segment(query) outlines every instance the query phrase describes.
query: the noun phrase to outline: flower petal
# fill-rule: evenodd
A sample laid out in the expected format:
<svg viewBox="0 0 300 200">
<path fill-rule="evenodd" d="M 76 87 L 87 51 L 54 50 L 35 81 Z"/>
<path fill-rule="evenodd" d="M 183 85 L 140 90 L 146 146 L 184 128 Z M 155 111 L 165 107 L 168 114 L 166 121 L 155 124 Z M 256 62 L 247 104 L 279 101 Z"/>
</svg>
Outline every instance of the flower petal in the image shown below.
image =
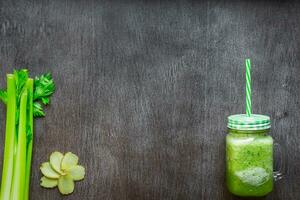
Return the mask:
<svg viewBox="0 0 300 200">
<path fill-rule="evenodd" d="M 72 167 L 77 165 L 79 159 L 78 156 L 70 152 L 66 153 L 62 160 L 61 167 L 62 170 L 66 170 L 71 168 Z"/>
<path fill-rule="evenodd" d="M 42 164 L 40 168 L 41 171 L 43 175 L 47 177 L 48 178 L 56 179 L 60 177 L 60 176 L 51 166 L 49 162 L 46 162 Z"/>
<path fill-rule="evenodd" d="M 85 168 L 82 166 L 78 165 L 73 167 L 72 167 L 68 170 L 68 174 L 74 179 L 72 180 L 78 181 L 83 179 L 85 175 Z"/>
<path fill-rule="evenodd" d="M 53 169 L 57 172 L 61 174 L 63 174 L 63 172 L 61 170 L 61 166 L 62 160 L 64 156 L 62 153 L 55 151 L 57 152 L 53 152 L 50 156 L 50 164 Z"/>
<path fill-rule="evenodd" d="M 39 184 L 43 187 L 48 188 L 53 188 L 57 186 L 58 184 L 58 180 L 56 179 L 50 179 L 44 176 L 41 178 L 41 183 Z"/>
<path fill-rule="evenodd" d="M 72 177 L 67 175 L 65 176 L 61 176 L 58 181 L 58 187 L 61 194 L 66 194 L 64 195 L 72 193 L 74 190 L 74 182 L 72 178 L 70 178 Z"/>
</svg>

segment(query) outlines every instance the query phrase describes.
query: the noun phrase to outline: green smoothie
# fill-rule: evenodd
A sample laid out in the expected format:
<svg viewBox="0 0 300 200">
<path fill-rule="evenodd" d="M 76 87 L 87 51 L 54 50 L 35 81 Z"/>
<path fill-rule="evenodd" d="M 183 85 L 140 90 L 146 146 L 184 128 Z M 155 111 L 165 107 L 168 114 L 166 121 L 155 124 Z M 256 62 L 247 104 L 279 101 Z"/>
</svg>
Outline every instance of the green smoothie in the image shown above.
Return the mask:
<svg viewBox="0 0 300 200">
<path fill-rule="evenodd" d="M 226 137 L 226 166 L 227 168 L 226 173 L 227 181 L 226 179 L 227 186 L 230 192 L 236 195 L 241 196 L 263 196 L 267 194 L 272 191 L 273 185 L 273 140 L 271 136 L 265 135 L 269 130 L 253 131 L 238 131 L 229 129 L 229 133 Z"/>
<path fill-rule="evenodd" d="M 251 64 L 250 59 L 245 59 L 246 69 L 246 86 L 245 90 L 246 94 L 245 102 L 246 114 L 236 114 L 228 116 L 228 124 L 227 122 L 228 134 L 226 137 L 226 182 L 228 190 L 234 195 L 246 197 L 259 197 L 264 196 L 271 192 L 273 188 L 273 141 L 272 137 L 268 135 L 271 127 L 271 121 L 269 116 L 260 114 L 252 114 L 251 73 Z"/>
</svg>

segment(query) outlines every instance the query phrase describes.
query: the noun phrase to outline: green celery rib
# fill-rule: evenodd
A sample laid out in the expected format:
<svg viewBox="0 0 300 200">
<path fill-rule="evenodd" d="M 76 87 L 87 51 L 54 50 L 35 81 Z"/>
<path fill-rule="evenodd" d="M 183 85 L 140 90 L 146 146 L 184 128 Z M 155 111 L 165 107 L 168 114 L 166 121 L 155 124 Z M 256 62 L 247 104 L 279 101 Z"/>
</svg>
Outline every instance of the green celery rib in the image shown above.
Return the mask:
<svg viewBox="0 0 300 200">
<path fill-rule="evenodd" d="M 28 200 L 29 198 L 29 192 L 30 180 L 31 162 L 32 156 L 33 138 L 33 83 L 34 83 L 33 79 L 28 79 L 28 101 L 27 108 L 28 106 L 27 115 L 27 126 L 29 130 L 28 130 L 31 134 L 31 138 L 28 142 L 27 140 L 27 146 L 26 165 L 25 186 L 24 191 L 24 200 Z"/>
<path fill-rule="evenodd" d="M 4 152 L 3 169 L 2 176 L 1 189 L 0 200 L 9 200 L 10 198 L 10 193 L 11 189 L 13 172 L 14 158 L 14 149 L 16 130 L 15 122 L 16 112 L 16 85 L 14 75 L 8 73 L 7 78 L 7 105 L 6 122 L 6 126 L 5 143 Z"/>
<path fill-rule="evenodd" d="M 28 91 L 24 90 L 21 96 L 20 107 L 19 125 L 18 130 L 18 136 L 17 147 L 16 158 L 14 168 L 13 181 L 11 191 L 11 200 L 19 200 L 23 199 L 24 191 L 26 163 L 26 129 L 27 107 Z"/>
</svg>

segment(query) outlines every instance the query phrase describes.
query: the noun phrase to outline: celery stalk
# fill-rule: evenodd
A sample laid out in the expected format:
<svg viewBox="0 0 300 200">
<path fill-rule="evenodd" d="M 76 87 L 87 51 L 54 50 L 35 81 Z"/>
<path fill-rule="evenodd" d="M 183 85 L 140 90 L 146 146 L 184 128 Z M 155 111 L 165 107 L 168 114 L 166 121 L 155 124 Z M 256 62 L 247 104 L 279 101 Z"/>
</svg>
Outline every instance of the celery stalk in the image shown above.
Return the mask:
<svg viewBox="0 0 300 200">
<path fill-rule="evenodd" d="M 5 143 L 4 152 L 3 169 L 2 176 L 1 189 L 0 200 L 9 200 L 10 196 L 12 181 L 13 174 L 14 156 L 15 133 L 16 129 L 15 125 L 16 111 L 16 85 L 14 75 L 8 73 L 7 78 L 7 105 L 6 122 L 6 126 Z"/>
<path fill-rule="evenodd" d="M 43 110 L 43 105 L 48 105 L 50 101 L 50 96 L 54 93 L 55 87 L 52 77 L 50 73 L 45 74 L 35 78 L 34 80 L 28 77 L 28 72 L 25 68 L 20 70 L 14 70 L 14 74 L 7 74 L 7 90 L 0 89 L 0 101 L 7 105 L 6 122 L 6 129 L 4 153 L 3 164 L 2 180 L 0 196 L 0 200 L 29 200 L 29 194 L 30 176 L 33 142 L 33 118 L 46 116 Z"/>
<path fill-rule="evenodd" d="M 22 93 L 21 97 L 20 106 L 19 125 L 18 129 L 17 144 L 17 152 L 16 152 L 14 169 L 13 180 L 11 191 L 11 200 L 19 200 L 23 199 L 24 191 L 25 176 L 26 162 L 26 131 L 27 105 L 28 94 L 27 87 Z"/>
<path fill-rule="evenodd" d="M 26 165 L 26 169 L 24 195 L 24 200 L 28 200 L 29 198 L 30 177 L 31 165 L 32 154 L 33 140 L 33 83 L 34 83 L 33 79 L 29 78 L 28 81 L 28 100 L 27 121 L 27 125 L 29 133 L 27 134 L 32 134 L 27 136 L 30 138 L 27 138 L 27 146 Z"/>
</svg>

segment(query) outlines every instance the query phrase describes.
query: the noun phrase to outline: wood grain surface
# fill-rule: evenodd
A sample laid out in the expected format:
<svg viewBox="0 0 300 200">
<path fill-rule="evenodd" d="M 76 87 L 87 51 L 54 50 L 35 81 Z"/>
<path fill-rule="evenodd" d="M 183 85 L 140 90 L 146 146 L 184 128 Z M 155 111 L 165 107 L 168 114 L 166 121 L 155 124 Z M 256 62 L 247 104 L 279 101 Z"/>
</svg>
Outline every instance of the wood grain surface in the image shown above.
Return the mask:
<svg viewBox="0 0 300 200">
<path fill-rule="evenodd" d="M 264 199 L 269 200 L 300 200 L 300 97 L 300 11 L 300 4 L 295 1 L 166 1 L 147 1 L 107 0 L 99 1 L 71 0 L 7 1 L 1 0 L 0 5 L 0 85 L 5 88 L 5 74 L 16 68 L 28 68 L 33 76 L 46 72 L 52 72 L 57 85 L 57 89 L 50 106 L 46 109 L 46 118 L 35 120 L 35 129 L 31 191 L 31 200 L 111 200 L 238 200 L 227 192 L 225 185 L 225 151 L 226 117 L 231 114 L 244 112 L 244 58 L 251 57 L 253 66 L 253 112 L 270 115 L 272 119 L 272 136 L 286 148 L 286 174 L 283 180 L 276 182 L 274 191 Z M 57 190 L 42 189 L 39 185 L 40 174 L 39 165 L 48 159 L 50 153 L 56 149 L 63 152 L 72 151 L 80 156 L 80 163 L 86 167 L 87 174 L 84 181 L 76 183 L 75 193 L 64 198 Z M 2 160 L 5 123 L 5 107 L 0 105 L 0 163 L 2 168 Z M 276 154 L 276 163 L 281 158 Z"/>
</svg>

